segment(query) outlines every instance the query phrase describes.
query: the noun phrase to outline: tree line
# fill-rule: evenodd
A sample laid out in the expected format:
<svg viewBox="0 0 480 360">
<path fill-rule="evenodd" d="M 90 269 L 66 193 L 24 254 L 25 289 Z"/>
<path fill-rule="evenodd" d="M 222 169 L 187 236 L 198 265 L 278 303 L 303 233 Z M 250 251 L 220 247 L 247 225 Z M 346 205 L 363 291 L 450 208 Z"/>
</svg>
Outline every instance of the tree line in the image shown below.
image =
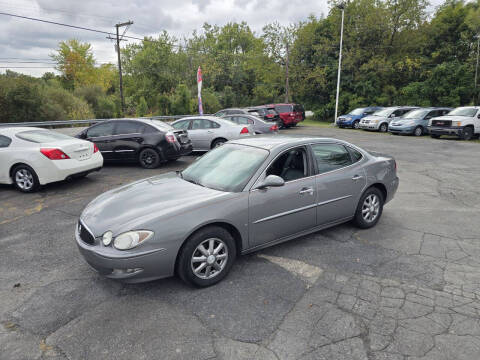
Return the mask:
<svg viewBox="0 0 480 360">
<path fill-rule="evenodd" d="M 179 40 L 165 31 L 156 37 L 146 37 L 142 42 L 129 44 L 121 50 L 126 110 L 125 116 L 188 114 L 197 112 L 196 71 L 200 65 L 203 73 L 202 99 L 205 113 L 212 113 L 222 108 L 288 101 L 302 103 L 319 120 L 332 119 L 334 112 L 336 80 L 337 76 L 341 13 L 332 1 L 327 16 L 313 17 L 287 27 L 275 22 L 265 25 L 260 33 L 253 32 L 246 22 L 227 24 L 223 26 L 204 24 L 201 30 Z M 478 35 L 480 31 L 480 0 L 473 2 L 448 0 L 429 14 L 427 0 L 354 0 L 346 2 L 341 86 L 338 111 L 343 112 L 356 107 L 371 105 L 459 106 L 477 103 L 480 91 L 475 86 L 475 71 Z M 122 115 L 118 91 L 118 73 L 114 64 L 97 64 L 90 44 L 71 39 L 61 42 L 52 56 L 59 74 L 45 73 L 40 79 L 8 71 L 0 77 L 0 122 L 118 117 Z M 285 85 L 287 64 L 289 71 L 289 96 L 287 100 Z"/>
</svg>

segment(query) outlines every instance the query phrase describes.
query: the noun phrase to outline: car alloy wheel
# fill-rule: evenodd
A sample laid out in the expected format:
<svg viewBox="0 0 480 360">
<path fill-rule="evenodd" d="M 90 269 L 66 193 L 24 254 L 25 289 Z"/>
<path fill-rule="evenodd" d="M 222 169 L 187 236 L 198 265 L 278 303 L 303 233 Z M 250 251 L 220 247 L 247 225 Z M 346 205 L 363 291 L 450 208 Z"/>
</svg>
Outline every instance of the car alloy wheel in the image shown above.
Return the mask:
<svg viewBox="0 0 480 360">
<path fill-rule="evenodd" d="M 423 135 L 423 131 L 422 127 L 418 126 L 420 127 L 415 128 L 414 133 L 415 136 L 421 136 Z"/>
<path fill-rule="evenodd" d="M 353 126 L 354 129 L 359 129 L 359 121 L 357 120 L 358 121 L 354 121 Z"/>
<path fill-rule="evenodd" d="M 472 128 L 468 126 L 469 127 L 465 127 L 463 131 L 463 137 L 462 135 L 463 140 L 471 140 L 473 137 L 473 130 Z"/>
<path fill-rule="evenodd" d="M 33 188 L 34 184 L 34 179 L 32 174 L 28 169 L 24 168 L 23 168 L 15 172 L 15 181 L 17 185 L 21 190 L 25 191 L 29 191 Z"/>
<path fill-rule="evenodd" d="M 159 155 L 155 150 L 151 149 L 145 149 L 140 153 L 139 157 L 140 163 L 142 167 L 151 169 L 157 167 L 160 161 Z"/>
<path fill-rule="evenodd" d="M 221 273 L 224 269 L 228 261 L 228 249 L 225 243 L 221 239 L 215 238 L 209 238 L 198 245 L 194 251 L 191 258 L 191 267 L 194 275 L 202 279 L 212 279 Z"/>
<path fill-rule="evenodd" d="M 372 193 L 367 196 L 364 201 L 362 207 L 362 216 L 365 221 L 369 223 L 374 222 L 378 216 L 380 209 L 380 200 L 378 196 L 377 195 Z"/>
<path fill-rule="evenodd" d="M 382 132 L 387 132 L 388 128 L 388 125 L 384 123 L 382 124 L 381 124 L 379 129 L 381 133 Z"/>
</svg>

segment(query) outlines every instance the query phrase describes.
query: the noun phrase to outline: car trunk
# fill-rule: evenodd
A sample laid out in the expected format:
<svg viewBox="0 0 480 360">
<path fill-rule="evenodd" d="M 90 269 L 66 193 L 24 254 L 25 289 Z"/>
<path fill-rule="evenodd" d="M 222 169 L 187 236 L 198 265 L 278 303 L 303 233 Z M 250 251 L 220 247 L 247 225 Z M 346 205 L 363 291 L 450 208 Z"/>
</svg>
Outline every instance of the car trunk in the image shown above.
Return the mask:
<svg viewBox="0 0 480 360">
<path fill-rule="evenodd" d="M 40 144 L 41 148 L 54 148 L 59 149 L 71 158 L 80 161 L 82 161 L 90 159 L 93 153 L 93 144 L 85 141 L 80 141 L 75 139 L 67 140 L 57 141 L 53 143 L 44 143 Z"/>
</svg>

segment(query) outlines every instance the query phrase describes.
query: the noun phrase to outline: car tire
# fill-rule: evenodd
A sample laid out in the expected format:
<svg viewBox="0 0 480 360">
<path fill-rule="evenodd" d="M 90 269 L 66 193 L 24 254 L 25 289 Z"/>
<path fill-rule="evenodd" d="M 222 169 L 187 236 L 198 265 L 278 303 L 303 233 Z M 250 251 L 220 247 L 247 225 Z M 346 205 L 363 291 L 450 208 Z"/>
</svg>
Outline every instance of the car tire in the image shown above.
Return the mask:
<svg viewBox="0 0 480 360">
<path fill-rule="evenodd" d="M 473 138 L 474 132 L 472 127 L 470 126 L 468 126 L 463 129 L 461 138 L 464 140 L 472 140 Z"/>
<path fill-rule="evenodd" d="M 352 128 L 355 129 L 359 129 L 359 122 L 360 122 L 359 120 L 355 120 L 352 125 Z"/>
<path fill-rule="evenodd" d="M 16 188 L 20 191 L 25 193 L 29 193 L 37 191 L 40 187 L 40 183 L 38 177 L 36 173 L 30 166 L 21 164 L 15 167 L 12 171 L 12 180 Z"/>
<path fill-rule="evenodd" d="M 218 138 L 213 141 L 211 145 L 211 149 L 213 149 L 224 144 L 224 143 L 228 141 L 227 140 L 222 138 Z"/>
<path fill-rule="evenodd" d="M 370 228 L 376 225 L 382 215 L 383 209 L 384 200 L 382 192 L 378 188 L 374 187 L 370 187 L 364 192 L 359 201 L 355 214 L 353 222 L 358 227 L 364 229 Z"/>
<path fill-rule="evenodd" d="M 435 134 L 431 134 L 430 136 L 432 137 L 430 138 L 439 139 L 441 135 Z"/>
<path fill-rule="evenodd" d="M 235 241 L 230 233 L 224 228 L 217 226 L 208 226 L 194 233 L 186 242 L 182 247 L 179 253 L 176 270 L 179 277 L 188 284 L 198 287 L 207 287 L 215 284 L 222 280 L 229 272 L 236 258 L 236 248 Z M 217 250 L 221 244 L 223 246 Z"/>
<path fill-rule="evenodd" d="M 388 130 L 388 124 L 386 123 L 382 123 L 379 127 L 379 131 L 383 133 L 386 133 Z"/>
<path fill-rule="evenodd" d="M 416 136 L 422 136 L 424 133 L 423 128 L 421 126 L 417 126 L 414 130 L 414 133 L 412 133 Z"/>
<path fill-rule="evenodd" d="M 141 151 L 139 155 L 139 161 L 140 165 L 144 168 L 151 169 L 158 167 L 160 163 L 160 154 L 155 150 L 150 148 L 146 148 Z"/>
</svg>

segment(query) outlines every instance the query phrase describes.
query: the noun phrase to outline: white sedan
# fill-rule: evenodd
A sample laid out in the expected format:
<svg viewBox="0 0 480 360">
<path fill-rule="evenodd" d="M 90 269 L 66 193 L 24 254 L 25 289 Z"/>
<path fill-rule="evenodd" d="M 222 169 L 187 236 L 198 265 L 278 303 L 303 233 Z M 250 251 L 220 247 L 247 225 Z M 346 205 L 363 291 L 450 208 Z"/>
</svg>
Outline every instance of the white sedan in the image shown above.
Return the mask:
<svg viewBox="0 0 480 360">
<path fill-rule="evenodd" d="M 26 192 L 32 192 L 36 190 L 42 185 L 53 182 L 84 176 L 91 172 L 100 170 L 103 165 L 103 158 L 95 144 L 45 129 L 29 127 L 14 127 L 0 128 L 0 184 L 14 184 L 19 191 Z"/>
</svg>

